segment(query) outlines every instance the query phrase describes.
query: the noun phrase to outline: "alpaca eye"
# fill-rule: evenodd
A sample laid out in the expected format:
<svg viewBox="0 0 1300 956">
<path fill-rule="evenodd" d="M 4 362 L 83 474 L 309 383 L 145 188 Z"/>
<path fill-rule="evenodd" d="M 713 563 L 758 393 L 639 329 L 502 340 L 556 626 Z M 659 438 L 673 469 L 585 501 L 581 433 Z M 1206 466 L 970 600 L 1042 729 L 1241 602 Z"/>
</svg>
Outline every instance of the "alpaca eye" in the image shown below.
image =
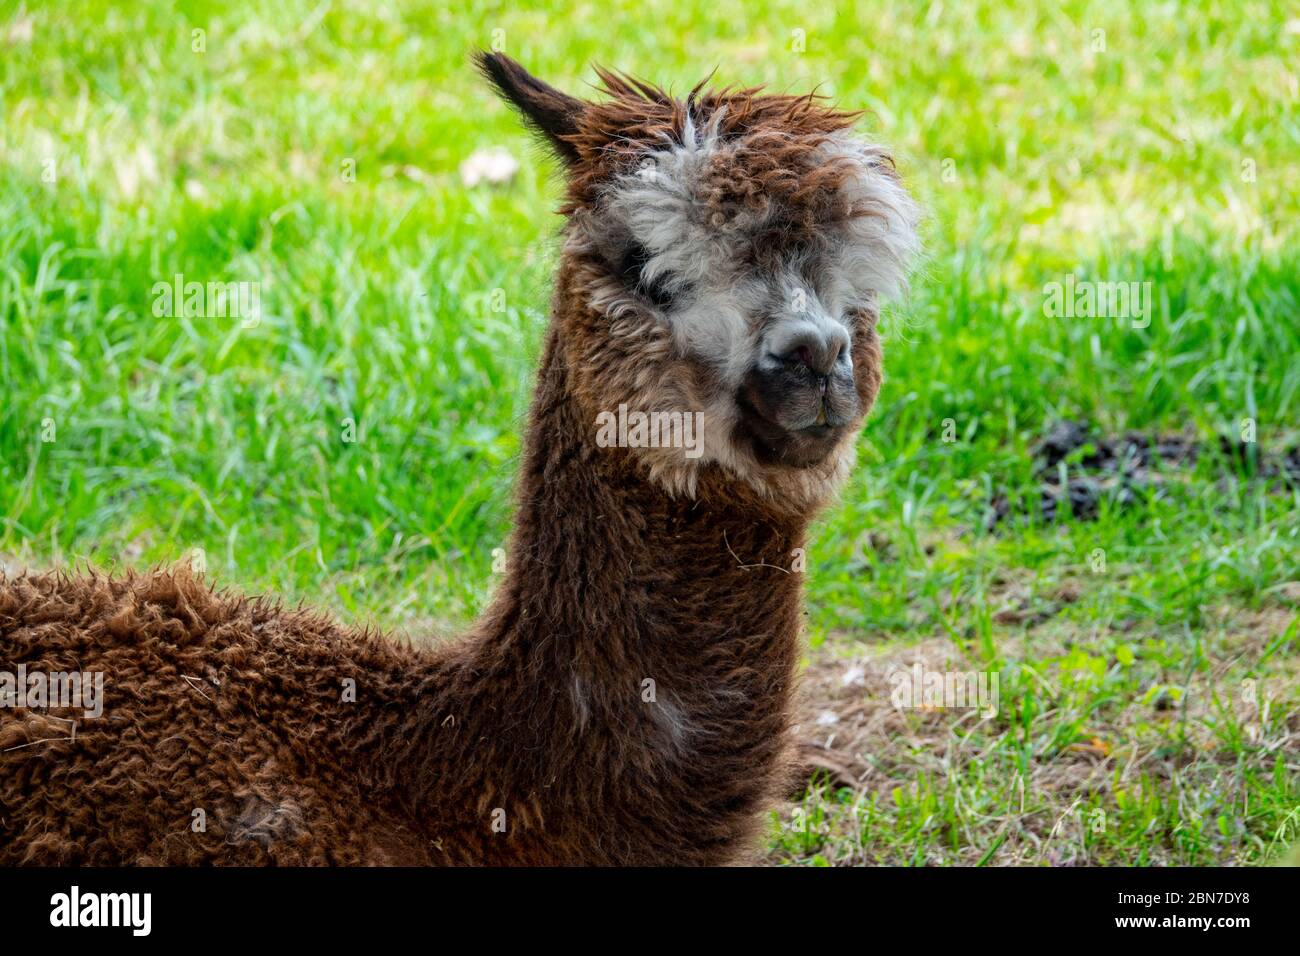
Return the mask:
<svg viewBox="0 0 1300 956">
<path fill-rule="evenodd" d="M 647 249 L 638 242 L 631 241 L 626 248 L 620 266 L 620 273 L 626 283 L 661 309 L 669 307 L 673 300 L 673 295 L 660 280 L 650 281 L 645 276 L 645 268 L 651 257 Z"/>
</svg>

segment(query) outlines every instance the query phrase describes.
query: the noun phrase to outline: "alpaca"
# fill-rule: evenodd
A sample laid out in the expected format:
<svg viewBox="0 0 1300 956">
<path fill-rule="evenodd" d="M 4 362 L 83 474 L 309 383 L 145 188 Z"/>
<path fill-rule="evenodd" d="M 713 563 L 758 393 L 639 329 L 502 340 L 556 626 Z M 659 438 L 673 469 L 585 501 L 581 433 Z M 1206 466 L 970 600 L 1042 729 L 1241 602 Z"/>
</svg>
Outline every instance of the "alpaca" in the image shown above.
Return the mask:
<svg viewBox="0 0 1300 956">
<path fill-rule="evenodd" d="M 881 384 L 878 305 L 903 287 L 918 216 L 886 152 L 851 135 L 856 117 L 817 98 L 698 86 L 685 98 L 605 69 L 593 102 L 560 93 L 502 54 L 479 54 L 479 70 L 554 152 L 565 172 L 563 251 L 525 440 L 506 572 L 485 613 L 462 638 L 419 651 L 305 610 L 216 590 L 181 569 L 113 577 L 55 572 L 0 580 L 0 674 L 103 673 L 102 716 L 12 692 L 0 712 L 0 864 L 264 864 L 709 865 L 751 860 L 766 816 L 791 783 L 789 728 L 801 629 L 801 555 L 808 523 L 850 471 L 858 432 Z M 648 437 L 637 412 L 670 427 Z"/>
</svg>

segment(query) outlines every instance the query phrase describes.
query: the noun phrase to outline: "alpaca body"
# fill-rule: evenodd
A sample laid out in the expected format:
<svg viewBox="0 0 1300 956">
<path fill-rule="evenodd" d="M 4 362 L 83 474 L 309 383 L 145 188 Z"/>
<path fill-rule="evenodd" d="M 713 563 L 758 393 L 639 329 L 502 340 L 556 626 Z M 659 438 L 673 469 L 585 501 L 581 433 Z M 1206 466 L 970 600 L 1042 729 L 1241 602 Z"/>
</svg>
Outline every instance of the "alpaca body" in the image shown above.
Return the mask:
<svg viewBox="0 0 1300 956">
<path fill-rule="evenodd" d="M 507 571 L 484 615 L 464 638 L 421 652 L 273 603 L 216 593 L 187 574 L 0 578 L 0 672 L 103 672 L 103 715 L 91 718 L 36 703 L 0 708 L 0 863 L 717 864 L 752 853 L 765 811 L 788 786 L 788 731 L 801 617 L 800 554 L 808 522 L 850 472 L 858 431 L 881 386 L 878 302 L 901 285 L 916 215 L 885 152 L 848 136 L 854 117 L 812 97 L 770 96 L 756 90 L 693 91 L 684 102 L 648 85 L 602 71 L 606 101 L 584 102 L 549 87 L 500 54 L 483 54 L 479 67 L 567 164 L 564 249 L 522 460 Z M 622 407 L 702 423 L 696 446 L 603 447 L 599 421 Z"/>
<path fill-rule="evenodd" d="M 189 575 L 158 573 L 117 581 L 49 575 L 0 583 L 0 670 L 103 672 L 105 707 L 99 718 L 85 718 L 79 710 L 0 708 L 0 864 L 99 865 L 422 862 L 411 834 L 378 792 L 367 792 L 362 756 L 341 743 L 347 724 L 320 718 L 325 700 L 342 717 L 340 673 L 371 687 L 371 699 L 394 692 L 401 661 L 416 663 L 413 654 L 340 629 L 319 616 L 283 612 L 268 604 L 214 594 Z"/>
<path fill-rule="evenodd" d="M 519 525 L 505 578 L 489 610 L 470 635 L 431 651 L 416 651 L 307 613 L 213 591 L 187 574 L 159 572 L 123 580 L 47 575 L 0 583 L 0 670 L 104 672 L 104 714 L 88 720 L 75 711 L 0 710 L 0 864 L 665 864 L 726 862 L 751 849 L 761 814 L 785 785 L 785 738 L 799 630 L 798 576 L 788 570 L 802 527 L 763 512 L 711 503 L 707 487 L 696 500 L 675 499 L 625 468 L 615 450 L 596 449 L 568 401 L 564 367 L 553 364 L 539 395 L 521 486 Z M 79 720 L 73 740 L 66 718 Z"/>
</svg>

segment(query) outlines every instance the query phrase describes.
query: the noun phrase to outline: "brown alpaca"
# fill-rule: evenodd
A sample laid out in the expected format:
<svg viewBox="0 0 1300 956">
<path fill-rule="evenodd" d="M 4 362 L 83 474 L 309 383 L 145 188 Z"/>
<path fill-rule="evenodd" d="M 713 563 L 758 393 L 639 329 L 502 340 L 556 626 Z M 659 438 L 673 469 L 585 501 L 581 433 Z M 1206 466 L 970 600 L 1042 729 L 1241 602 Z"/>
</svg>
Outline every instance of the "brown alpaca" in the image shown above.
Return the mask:
<svg viewBox="0 0 1300 956">
<path fill-rule="evenodd" d="M 746 859 L 789 777 L 788 729 L 801 623 L 801 575 L 793 571 L 809 520 L 851 468 L 856 435 L 880 385 L 877 303 L 900 286 L 914 242 L 914 211 L 885 153 L 850 137 L 851 116 L 810 97 L 771 96 L 756 90 L 693 91 L 686 99 L 605 71 L 602 101 L 582 102 L 547 86 L 501 55 L 481 55 L 480 69 L 557 152 L 568 174 L 563 257 L 526 439 L 507 571 L 488 610 L 465 638 L 422 653 L 308 612 L 215 591 L 187 574 L 0 577 L 0 673 L 103 672 L 103 716 L 19 696 L 0 709 L 0 864 L 714 864 Z M 635 413 L 666 412 L 670 440 L 650 448 Z M 610 424 L 625 405 L 626 439 Z"/>
</svg>

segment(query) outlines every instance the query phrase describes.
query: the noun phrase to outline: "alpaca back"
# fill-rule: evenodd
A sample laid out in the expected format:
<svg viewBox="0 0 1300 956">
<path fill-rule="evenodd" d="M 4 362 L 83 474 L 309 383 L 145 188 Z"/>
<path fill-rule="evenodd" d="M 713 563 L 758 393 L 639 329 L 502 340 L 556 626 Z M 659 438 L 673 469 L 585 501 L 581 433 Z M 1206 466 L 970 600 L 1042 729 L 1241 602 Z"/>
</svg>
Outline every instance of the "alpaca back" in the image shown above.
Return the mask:
<svg viewBox="0 0 1300 956">
<path fill-rule="evenodd" d="M 367 703 L 395 690 L 413 655 L 374 637 L 345 631 L 321 616 L 284 610 L 268 602 L 214 592 L 187 573 L 158 572 L 121 579 L 55 573 L 0 581 L 0 674 L 16 675 L 40 675 L 102 675 L 101 713 L 25 695 L 0 708 L 0 864 L 305 864 L 424 861 L 417 841 L 386 813 L 377 781 L 358 768 L 357 742 L 375 738 L 384 725 Z"/>
</svg>

